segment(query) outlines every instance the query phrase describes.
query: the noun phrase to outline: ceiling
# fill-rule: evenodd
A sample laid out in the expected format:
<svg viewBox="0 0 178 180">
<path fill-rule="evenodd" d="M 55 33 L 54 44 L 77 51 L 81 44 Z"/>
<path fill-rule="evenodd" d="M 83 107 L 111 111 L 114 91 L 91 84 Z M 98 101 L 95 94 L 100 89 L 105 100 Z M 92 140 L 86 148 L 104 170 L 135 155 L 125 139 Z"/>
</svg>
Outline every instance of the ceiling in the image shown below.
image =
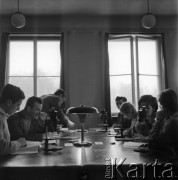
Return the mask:
<svg viewBox="0 0 178 180">
<path fill-rule="evenodd" d="M 97 15 L 101 16 L 108 15 L 141 15 L 147 13 L 147 0 L 19 0 L 19 7 L 21 12 L 27 15 Z M 149 0 L 150 11 L 156 15 L 178 15 L 178 0 Z M 7 15 L 12 14 L 18 10 L 18 0 L 0 0 L 0 15 Z"/>
</svg>

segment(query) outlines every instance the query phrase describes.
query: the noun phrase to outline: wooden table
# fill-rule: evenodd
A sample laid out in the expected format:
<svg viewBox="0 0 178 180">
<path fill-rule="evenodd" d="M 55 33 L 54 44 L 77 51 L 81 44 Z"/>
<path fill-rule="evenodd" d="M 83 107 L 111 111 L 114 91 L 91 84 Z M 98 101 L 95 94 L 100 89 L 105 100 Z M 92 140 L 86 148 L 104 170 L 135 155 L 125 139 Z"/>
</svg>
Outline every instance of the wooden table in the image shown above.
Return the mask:
<svg viewBox="0 0 178 180">
<path fill-rule="evenodd" d="M 63 149 L 57 152 L 50 152 L 46 155 L 42 150 L 38 154 L 20 155 L 9 155 L 4 157 L 0 157 L 0 180 L 45 180 L 74 179 L 89 179 L 89 180 L 113 178 L 121 179 L 128 176 L 136 176 L 143 177 L 144 173 L 148 174 L 152 179 L 154 176 L 153 172 L 155 163 L 156 165 L 170 163 L 167 159 L 150 153 L 146 153 L 136 152 L 132 149 L 123 147 L 123 142 L 119 141 L 115 141 L 115 137 L 109 137 L 106 132 L 89 132 L 85 134 L 85 140 L 92 142 L 92 146 L 88 147 L 76 147 L 72 146 L 68 147 L 64 146 L 69 141 L 66 139 L 62 139 L 58 140 L 59 146 L 63 146 Z M 70 132 L 66 135 L 73 137 L 80 137 L 80 133 L 74 132 Z M 158 166 L 159 173 L 165 170 L 165 166 Z M 178 169 L 174 167 L 175 168 L 174 173 Z M 112 144 L 113 141 L 116 144 Z"/>
</svg>

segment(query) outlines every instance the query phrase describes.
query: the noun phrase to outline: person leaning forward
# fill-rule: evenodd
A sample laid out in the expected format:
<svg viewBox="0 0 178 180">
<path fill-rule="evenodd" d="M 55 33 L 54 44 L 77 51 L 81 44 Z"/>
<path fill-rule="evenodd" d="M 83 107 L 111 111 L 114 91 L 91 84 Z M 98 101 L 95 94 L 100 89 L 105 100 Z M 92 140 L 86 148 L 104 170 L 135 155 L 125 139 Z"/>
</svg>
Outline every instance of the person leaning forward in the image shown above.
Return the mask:
<svg viewBox="0 0 178 180">
<path fill-rule="evenodd" d="M 59 89 L 53 94 L 44 95 L 41 97 L 43 101 L 42 110 L 44 112 L 48 114 L 49 114 L 49 110 L 52 108 L 54 108 L 57 112 L 57 118 L 59 119 L 59 123 L 65 126 L 70 127 L 74 127 L 75 124 L 71 121 L 70 121 L 69 117 L 65 114 L 65 107 L 66 97 L 65 93 L 63 89 Z"/>
<path fill-rule="evenodd" d="M 26 144 L 26 142 L 24 138 L 20 138 L 15 141 L 11 141 L 10 139 L 10 135 L 8 126 L 7 121 L 7 117 L 14 113 L 15 111 L 19 110 L 21 104 L 23 99 L 25 99 L 25 97 L 24 93 L 19 87 L 9 84 L 8 84 L 3 87 L 3 88 L 0 95 L 0 154 L 1 156 L 4 155 L 10 154 L 15 152 L 21 147 L 25 146 Z"/>
<path fill-rule="evenodd" d="M 27 140 L 32 141 L 42 141 L 43 134 L 45 133 L 45 122 L 41 117 L 42 115 L 47 117 L 47 114 L 43 112 L 41 112 L 42 106 L 42 102 L 41 98 L 33 96 L 27 100 L 25 107 L 22 111 L 16 113 L 8 118 L 7 122 L 8 122 L 9 129 L 11 136 L 11 140 L 15 140 L 21 137 L 23 137 Z"/>
</svg>

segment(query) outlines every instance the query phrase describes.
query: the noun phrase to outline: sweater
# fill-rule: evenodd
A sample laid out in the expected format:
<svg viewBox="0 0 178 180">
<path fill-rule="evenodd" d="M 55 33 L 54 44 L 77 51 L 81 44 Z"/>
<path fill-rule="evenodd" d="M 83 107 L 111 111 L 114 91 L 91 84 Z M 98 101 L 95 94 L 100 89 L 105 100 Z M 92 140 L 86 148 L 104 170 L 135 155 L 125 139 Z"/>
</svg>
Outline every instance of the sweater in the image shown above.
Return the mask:
<svg viewBox="0 0 178 180">
<path fill-rule="evenodd" d="M 10 135 L 8 127 L 6 114 L 3 109 L 0 108 L 0 154 L 1 156 L 4 155 L 10 154 L 16 152 L 20 147 L 20 143 L 16 141 L 10 141 Z"/>
</svg>

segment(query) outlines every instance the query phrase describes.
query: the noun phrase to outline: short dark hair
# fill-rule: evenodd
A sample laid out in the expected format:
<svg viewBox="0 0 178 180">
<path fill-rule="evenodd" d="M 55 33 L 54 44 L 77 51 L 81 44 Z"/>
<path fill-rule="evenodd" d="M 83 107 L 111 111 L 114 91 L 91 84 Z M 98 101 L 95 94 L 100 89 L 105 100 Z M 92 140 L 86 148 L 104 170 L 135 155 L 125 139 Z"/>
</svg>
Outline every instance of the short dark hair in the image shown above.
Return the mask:
<svg viewBox="0 0 178 180">
<path fill-rule="evenodd" d="M 158 108 L 158 106 L 157 99 L 151 95 L 145 95 L 141 96 L 138 102 L 139 109 L 142 102 L 146 102 L 155 110 L 152 112 L 156 112 Z"/>
<path fill-rule="evenodd" d="M 119 101 L 122 100 L 124 102 L 128 101 L 127 100 L 127 98 L 122 96 L 117 96 L 115 100 L 115 101 Z"/>
<path fill-rule="evenodd" d="M 28 99 L 26 103 L 25 108 L 26 109 L 28 108 L 26 107 L 31 107 L 32 108 L 35 102 L 40 103 L 38 104 L 42 104 L 42 99 L 38 97 L 34 96 L 33 96 L 29 98 Z"/>
<path fill-rule="evenodd" d="M 0 96 L 0 103 L 5 103 L 7 100 L 11 100 L 13 104 L 19 101 L 20 100 L 26 99 L 25 98 L 25 96 L 23 91 L 18 87 L 14 85 L 10 84 L 6 84 L 2 89 Z"/>
<path fill-rule="evenodd" d="M 65 93 L 63 89 L 60 89 L 56 90 L 54 94 L 58 96 L 61 95 L 65 95 Z"/>
<path fill-rule="evenodd" d="M 169 111 L 173 113 L 177 112 L 178 107 L 177 104 L 178 104 L 177 101 L 177 95 L 175 91 L 171 89 L 168 89 L 164 90 L 164 91 L 160 93 L 159 98 L 160 99 L 158 99 L 161 105 Z"/>
</svg>

